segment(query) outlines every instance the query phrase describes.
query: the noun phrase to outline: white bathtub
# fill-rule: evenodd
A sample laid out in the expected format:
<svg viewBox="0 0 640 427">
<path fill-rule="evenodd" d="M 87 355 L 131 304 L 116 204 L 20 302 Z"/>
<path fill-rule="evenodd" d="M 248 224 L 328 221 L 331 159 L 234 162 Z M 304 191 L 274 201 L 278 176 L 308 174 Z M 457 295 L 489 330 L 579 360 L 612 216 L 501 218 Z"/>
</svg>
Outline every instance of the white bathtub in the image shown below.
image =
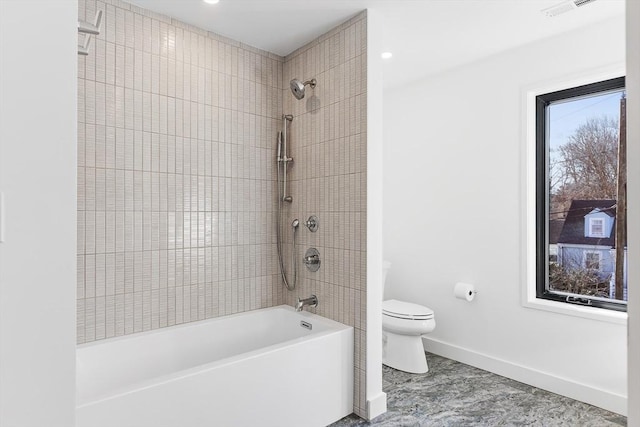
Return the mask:
<svg viewBox="0 0 640 427">
<path fill-rule="evenodd" d="M 296 313 L 289 305 L 269 308 L 77 346 L 77 427 L 104 427 L 307 426 L 325 426 L 352 412 L 353 392 L 353 328 L 307 312 Z M 301 320 L 311 325 L 312 331 L 302 327 Z"/>
</svg>

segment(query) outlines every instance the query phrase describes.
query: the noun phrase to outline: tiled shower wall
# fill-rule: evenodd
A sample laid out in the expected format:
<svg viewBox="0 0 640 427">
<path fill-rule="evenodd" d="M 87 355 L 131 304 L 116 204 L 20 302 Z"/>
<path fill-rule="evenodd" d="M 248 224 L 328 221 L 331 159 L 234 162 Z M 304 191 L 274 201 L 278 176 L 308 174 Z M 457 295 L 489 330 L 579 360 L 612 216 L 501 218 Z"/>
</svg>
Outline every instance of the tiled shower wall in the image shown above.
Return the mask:
<svg viewBox="0 0 640 427">
<path fill-rule="evenodd" d="M 366 417 L 366 203 L 366 191 L 367 39 L 366 11 L 286 57 L 284 65 L 284 88 L 293 77 L 303 80 L 314 78 L 318 81 L 315 90 L 307 86 L 305 99 L 296 100 L 288 89 L 283 90 L 285 113 L 294 115 L 291 125 L 291 155 L 294 159 L 291 192 L 293 203 L 288 209 L 288 225 L 296 217 L 302 221 L 315 214 L 319 219 L 319 229 L 315 234 L 302 226 L 298 232 L 298 259 L 308 247 L 318 248 L 321 258 L 321 266 L 318 272 L 311 272 L 301 267 L 296 292 L 287 292 L 285 297 L 288 304 L 293 304 L 297 296 L 317 295 L 319 302 L 316 312 L 321 315 L 352 326 L 355 330 L 355 362 L 354 413 Z"/>
<path fill-rule="evenodd" d="M 116 0 L 106 1 L 80 0 L 79 18 L 92 21 L 97 8 L 105 13 L 101 34 L 91 42 L 89 57 L 79 57 L 78 102 L 78 234 L 77 342 L 82 343 L 212 317 L 281 304 L 285 300 L 277 272 L 274 225 L 275 193 L 275 142 L 282 112 L 282 58 Z"/>
</svg>

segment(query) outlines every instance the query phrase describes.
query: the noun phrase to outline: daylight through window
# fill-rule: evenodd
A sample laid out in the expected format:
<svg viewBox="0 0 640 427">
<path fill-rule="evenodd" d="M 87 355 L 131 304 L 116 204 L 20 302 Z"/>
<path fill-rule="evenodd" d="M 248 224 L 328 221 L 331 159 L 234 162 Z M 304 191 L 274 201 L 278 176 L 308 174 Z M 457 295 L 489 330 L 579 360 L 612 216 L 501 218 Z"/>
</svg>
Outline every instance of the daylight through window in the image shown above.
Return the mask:
<svg viewBox="0 0 640 427">
<path fill-rule="evenodd" d="M 626 107 L 624 77 L 541 95 L 536 98 L 537 190 L 536 222 L 537 252 L 537 297 L 576 304 L 626 311 L 627 289 L 626 208 Z"/>
</svg>

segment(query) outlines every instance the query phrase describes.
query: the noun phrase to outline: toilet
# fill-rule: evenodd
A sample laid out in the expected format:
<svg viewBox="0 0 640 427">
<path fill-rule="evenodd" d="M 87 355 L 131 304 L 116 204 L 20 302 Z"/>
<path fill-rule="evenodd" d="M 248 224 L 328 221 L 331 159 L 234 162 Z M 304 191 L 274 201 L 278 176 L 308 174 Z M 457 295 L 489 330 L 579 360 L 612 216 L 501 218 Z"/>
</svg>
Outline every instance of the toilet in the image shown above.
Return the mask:
<svg viewBox="0 0 640 427">
<path fill-rule="evenodd" d="M 433 310 L 417 304 L 391 299 L 382 302 L 382 337 L 383 345 L 382 358 L 383 364 L 392 368 L 411 373 L 428 373 L 428 366 L 421 336 L 434 330 L 435 326 L 435 319 Z M 384 299 L 384 289 L 387 273 L 391 265 L 389 261 L 383 261 L 383 285 L 382 294 Z"/>
</svg>

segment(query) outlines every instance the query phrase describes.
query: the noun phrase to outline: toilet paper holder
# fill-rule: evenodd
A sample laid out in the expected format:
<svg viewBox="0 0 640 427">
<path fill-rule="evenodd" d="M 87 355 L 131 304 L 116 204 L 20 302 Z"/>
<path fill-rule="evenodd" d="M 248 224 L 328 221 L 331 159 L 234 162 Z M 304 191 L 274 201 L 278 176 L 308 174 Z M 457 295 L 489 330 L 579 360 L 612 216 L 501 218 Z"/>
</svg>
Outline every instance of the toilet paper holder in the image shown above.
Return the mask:
<svg viewBox="0 0 640 427">
<path fill-rule="evenodd" d="M 454 297 L 456 298 L 465 300 L 469 302 L 473 301 L 477 293 L 475 285 L 461 282 L 457 282 L 454 288 Z"/>
</svg>

